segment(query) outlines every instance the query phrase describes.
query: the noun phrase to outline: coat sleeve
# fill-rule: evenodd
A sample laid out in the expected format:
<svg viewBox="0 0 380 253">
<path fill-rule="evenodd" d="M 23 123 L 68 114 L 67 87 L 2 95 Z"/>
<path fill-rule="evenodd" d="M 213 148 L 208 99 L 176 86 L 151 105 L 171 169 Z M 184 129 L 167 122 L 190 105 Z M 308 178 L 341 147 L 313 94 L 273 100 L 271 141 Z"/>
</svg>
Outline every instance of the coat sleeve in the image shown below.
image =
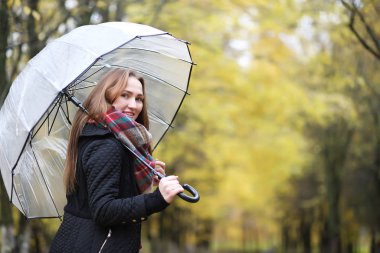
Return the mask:
<svg viewBox="0 0 380 253">
<path fill-rule="evenodd" d="M 116 139 L 110 139 L 97 140 L 90 144 L 86 149 L 83 154 L 82 162 L 87 179 L 87 187 L 90 210 L 94 219 L 98 224 L 107 226 L 145 221 L 150 214 L 164 210 L 168 205 L 157 188 L 153 193 L 139 195 L 128 198 L 118 198 L 120 178 L 121 171 L 123 167 L 122 158 L 125 153 L 124 149 Z"/>
</svg>

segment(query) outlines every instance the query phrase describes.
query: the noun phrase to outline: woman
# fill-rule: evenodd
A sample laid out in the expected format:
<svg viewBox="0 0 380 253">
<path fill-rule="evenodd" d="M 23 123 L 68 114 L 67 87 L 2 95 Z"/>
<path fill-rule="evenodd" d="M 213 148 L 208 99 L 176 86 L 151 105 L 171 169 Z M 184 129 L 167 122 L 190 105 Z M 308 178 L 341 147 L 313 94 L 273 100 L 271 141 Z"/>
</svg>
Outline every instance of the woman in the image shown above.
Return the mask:
<svg viewBox="0 0 380 253">
<path fill-rule="evenodd" d="M 138 252 L 141 247 L 140 239 L 141 235 L 141 222 L 147 219 L 149 215 L 163 210 L 170 204 L 178 193 L 184 192 L 176 176 L 168 176 L 161 179 L 156 190 L 150 193 L 143 194 L 149 187 L 141 188 L 141 177 L 136 174 L 136 159 L 105 125 L 105 118 L 112 112 L 122 113 L 138 125 L 142 125 L 147 129 L 149 128 L 143 79 L 134 73 L 121 69 L 115 69 L 108 72 L 94 89 L 84 103 L 84 107 L 88 109 L 88 115 L 78 110 L 73 123 L 69 141 L 64 174 L 68 202 L 64 209 L 64 219 L 53 241 L 50 252 Z M 164 173 L 165 165 L 162 161 L 155 161 L 156 167 L 159 172 Z M 150 187 L 154 178 L 144 175 L 143 179 Z"/>
</svg>

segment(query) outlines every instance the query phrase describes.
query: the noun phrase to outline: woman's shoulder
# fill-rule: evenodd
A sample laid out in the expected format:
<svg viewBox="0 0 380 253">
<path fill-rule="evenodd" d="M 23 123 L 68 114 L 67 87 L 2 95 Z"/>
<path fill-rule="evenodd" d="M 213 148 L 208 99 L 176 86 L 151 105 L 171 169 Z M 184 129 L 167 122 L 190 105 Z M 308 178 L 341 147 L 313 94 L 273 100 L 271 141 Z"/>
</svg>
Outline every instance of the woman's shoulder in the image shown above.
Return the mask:
<svg viewBox="0 0 380 253">
<path fill-rule="evenodd" d="M 111 153 L 124 153 L 125 149 L 121 143 L 116 138 L 113 133 L 106 129 L 100 128 L 95 125 L 91 124 L 86 124 L 79 138 L 79 143 L 78 150 L 88 154 L 88 152 L 95 153 L 93 152 L 106 154 Z"/>
<path fill-rule="evenodd" d="M 91 171 L 96 173 L 101 172 L 112 171 L 110 170 L 121 168 L 125 162 L 126 157 L 128 156 L 127 151 L 117 139 L 111 135 L 111 136 L 106 135 L 101 137 L 99 136 L 83 139 L 79 144 L 78 154 L 78 158 L 80 163 L 80 167 L 83 167 L 84 172 L 87 173 Z"/>
<path fill-rule="evenodd" d="M 95 124 L 85 124 L 85 125 L 82 130 L 80 135 L 79 138 L 84 137 L 99 136 L 103 136 L 112 135 L 112 133 L 108 128 L 104 128 L 99 126 Z"/>
</svg>

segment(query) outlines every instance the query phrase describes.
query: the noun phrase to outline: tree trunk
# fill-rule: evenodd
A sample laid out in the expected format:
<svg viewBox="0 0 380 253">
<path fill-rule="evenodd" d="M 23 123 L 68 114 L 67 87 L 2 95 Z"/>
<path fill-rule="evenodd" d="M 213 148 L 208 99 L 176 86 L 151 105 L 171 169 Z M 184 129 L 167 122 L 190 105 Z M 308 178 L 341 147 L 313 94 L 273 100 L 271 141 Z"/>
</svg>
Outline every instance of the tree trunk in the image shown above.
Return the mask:
<svg viewBox="0 0 380 253">
<path fill-rule="evenodd" d="M 30 12 L 27 19 L 27 31 L 28 37 L 29 57 L 30 59 L 36 55 L 41 49 L 40 43 L 38 37 L 38 35 L 36 31 L 36 21 L 35 16 L 37 12 L 38 14 L 38 6 L 39 0 L 28 0 L 28 7 L 30 8 Z"/>
<path fill-rule="evenodd" d="M 117 5 L 115 17 L 115 21 L 123 21 L 123 19 L 125 15 L 125 2 L 127 1 L 123 0 L 119 0 L 117 3 Z"/>
<path fill-rule="evenodd" d="M 327 188 L 329 210 L 328 217 L 328 225 L 329 246 L 328 253 L 336 253 L 340 252 L 340 221 L 339 214 L 340 192 L 340 179 L 338 175 L 337 168 L 333 165 L 331 166 L 326 166 Z"/>
<path fill-rule="evenodd" d="M 344 252 L 349 253 L 354 253 L 354 244 L 351 240 L 350 243 L 349 241 L 346 249 Z"/>
<path fill-rule="evenodd" d="M 165 234 L 166 231 L 165 226 L 165 214 L 168 209 L 167 209 L 164 211 L 159 213 L 159 224 L 158 222 L 159 228 L 159 233 L 157 243 L 155 248 L 154 248 L 156 252 L 168 252 L 168 248 L 169 248 L 167 241 L 168 241 L 167 237 Z"/>
<path fill-rule="evenodd" d="M 13 252 L 15 245 L 15 239 L 14 235 L 13 222 L 11 204 L 9 201 L 8 195 L 5 188 L 2 179 L 0 183 L 1 213 L 1 235 L 2 242 L 3 242 L 1 246 L 1 253 L 4 253 Z"/>
<path fill-rule="evenodd" d="M 249 221 L 249 217 L 245 218 L 243 218 L 241 227 L 242 231 L 242 247 L 243 251 L 248 251 L 249 247 L 250 239 L 250 232 Z"/>
<path fill-rule="evenodd" d="M 311 224 L 307 216 L 307 211 L 303 211 L 301 215 L 300 234 L 302 241 L 303 253 L 311 253 Z"/>
<path fill-rule="evenodd" d="M 282 237 L 282 250 L 281 252 L 285 253 L 289 252 L 290 239 L 289 230 L 289 226 L 287 225 L 282 225 L 282 231 L 281 229 Z"/>
<path fill-rule="evenodd" d="M 379 98 L 377 97 L 372 100 L 373 101 L 368 101 L 369 107 L 373 121 L 376 131 L 374 137 L 376 139 L 373 156 L 373 164 L 375 169 L 375 173 L 374 181 L 375 185 L 374 190 L 375 188 L 375 194 L 376 198 L 374 199 L 375 203 L 374 206 L 375 210 L 372 210 L 374 214 L 374 222 L 371 233 L 370 253 L 380 253 L 380 239 L 378 235 L 378 231 L 380 231 L 380 201 L 379 203 L 380 195 L 380 137 L 380 116 L 378 112 Z"/>
<path fill-rule="evenodd" d="M 197 241 L 196 245 L 198 249 L 199 248 L 206 251 L 210 249 L 210 245 L 212 234 L 213 223 L 211 219 L 203 219 L 205 220 L 200 220 L 198 224 L 197 235 Z"/>
<path fill-rule="evenodd" d="M 328 252 L 329 239 L 328 230 L 328 223 L 325 219 L 323 222 L 322 228 L 320 232 L 319 250 L 319 252 Z"/>
<path fill-rule="evenodd" d="M 370 253 L 376 253 L 376 248 L 375 243 L 376 245 L 375 241 L 376 235 L 375 231 L 372 230 L 371 233 L 370 248 Z"/>
<path fill-rule="evenodd" d="M 80 10 L 79 14 L 77 17 L 79 18 L 78 22 L 78 26 L 81 26 L 90 24 L 91 18 L 92 13 L 96 6 L 96 4 L 94 1 L 90 0 L 80 0 L 79 2 Z"/>
<path fill-rule="evenodd" d="M 374 181 L 376 185 L 375 187 L 376 191 L 377 201 L 378 205 L 376 205 L 375 215 L 376 224 L 374 224 L 375 228 L 374 245 L 374 252 L 376 253 L 380 253 L 380 239 L 376 232 L 380 231 L 380 211 L 379 207 L 380 191 L 380 156 L 379 158 L 380 152 L 380 131 L 377 131 L 377 135 L 376 138 L 377 138 L 374 157 L 375 157 L 374 165 L 375 165 L 377 176 Z M 376 121 L 376 125 L 377 129 L 380 129 L 379 123 L 380 122 Z"/>
<path fill-rule="evenodd" d="M 323 150 L 323 154 L 325 173 L 325 179 L 328 210 L 327 216 L 328 228 L 328 244 L 329 246 L 326 253 L 337 253 L 341 252 L 341 236 L 340 231 L 341 227 L 340 220 L 340 207 L 341 185 L 341 176 L 345 163 L 348 151 L 353 135 L 353 130 L 344 119 L 339 119 L 339 118 L 327 128 L 325 132 L 325 141 Z"/>
<path fill-rule="evenodd" d="M 18 226 L 18 230 L 19 232 L 17 238 L 17 243 L 16 247 L 15 252 L 20 253 L 26 253 L 30 252 L 30 245 L 31 233 L 31 229 L 29 225 L 27 225 L 27 221 L 25 217 L 22 216 L 22 214 L 20 214 L 19 222 Z"/>
<path fill-rule="evenodd" d="M 8 78 L 8 76 L 6 70 L 7 69 L 6 64 L 7 60 L 6 59 L 6 55 L 8 44 L 8 37 L 10 29 L 9 18 L 9 14 L 10 10 L 8 6 L 7 1 L 0 1 L 0 30 L 2 34 L 1 33 L 0 40 L 0 106 L 2 105 L 7 93 L 8 93 L 9 88 L 10 84 Z"/>
</svg>

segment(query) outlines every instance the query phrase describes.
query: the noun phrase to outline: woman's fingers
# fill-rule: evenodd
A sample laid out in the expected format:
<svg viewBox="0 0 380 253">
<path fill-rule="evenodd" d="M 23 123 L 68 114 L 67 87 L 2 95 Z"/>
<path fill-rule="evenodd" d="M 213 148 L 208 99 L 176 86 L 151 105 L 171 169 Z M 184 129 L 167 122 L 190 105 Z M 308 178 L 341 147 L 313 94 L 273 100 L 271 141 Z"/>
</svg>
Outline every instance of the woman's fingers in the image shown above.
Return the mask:
<svg viewBox="0 0 380 253">
<path fill-rule="evenodd" d="M 161 167 L 157 166 L 155 169 L 156 171 L 163 175 L 165 175 L 165 170 Z"/>
<path fill-rule="evenodd" d="M 180 184 L 178 180 L 178 176 L 172 176 L 174 175 L 170 176 L 169 176 L 162 178 L 159 184 L 159 189 L 162 195 L 167 203 L 171 203 L 177 194 L 184 191 L 183 187 Z"/>
<path fill-rule="evenodd" d="M 165 175 L 165 171 L 166 165 L 165 163 L 159 160 L 156 160 L 155 163 L 155 167 L 156 171 L 157 171 L 162 174 Z"/>
<path fill-rule="evenodd" d="M 164 175 L 165 175 L 165 170 L 166 164 L 163 162 L 159 160 L 157 160 L 154 162 L 155 166 L 154 166 L 156 171 L 161 174 Z M 153 181 L 153 185 L 156 186 L 159 184 L 159 180 L 158 176 L 154 176 Z"/>
<path fill-rule="evenodd" d="M 165 171 L 166 164 L 163 162 L 159 160 L 157 160 L 155 161 L 156 167 L 158 164 L 158 166 L 163 168 Z"/>
</svg>

